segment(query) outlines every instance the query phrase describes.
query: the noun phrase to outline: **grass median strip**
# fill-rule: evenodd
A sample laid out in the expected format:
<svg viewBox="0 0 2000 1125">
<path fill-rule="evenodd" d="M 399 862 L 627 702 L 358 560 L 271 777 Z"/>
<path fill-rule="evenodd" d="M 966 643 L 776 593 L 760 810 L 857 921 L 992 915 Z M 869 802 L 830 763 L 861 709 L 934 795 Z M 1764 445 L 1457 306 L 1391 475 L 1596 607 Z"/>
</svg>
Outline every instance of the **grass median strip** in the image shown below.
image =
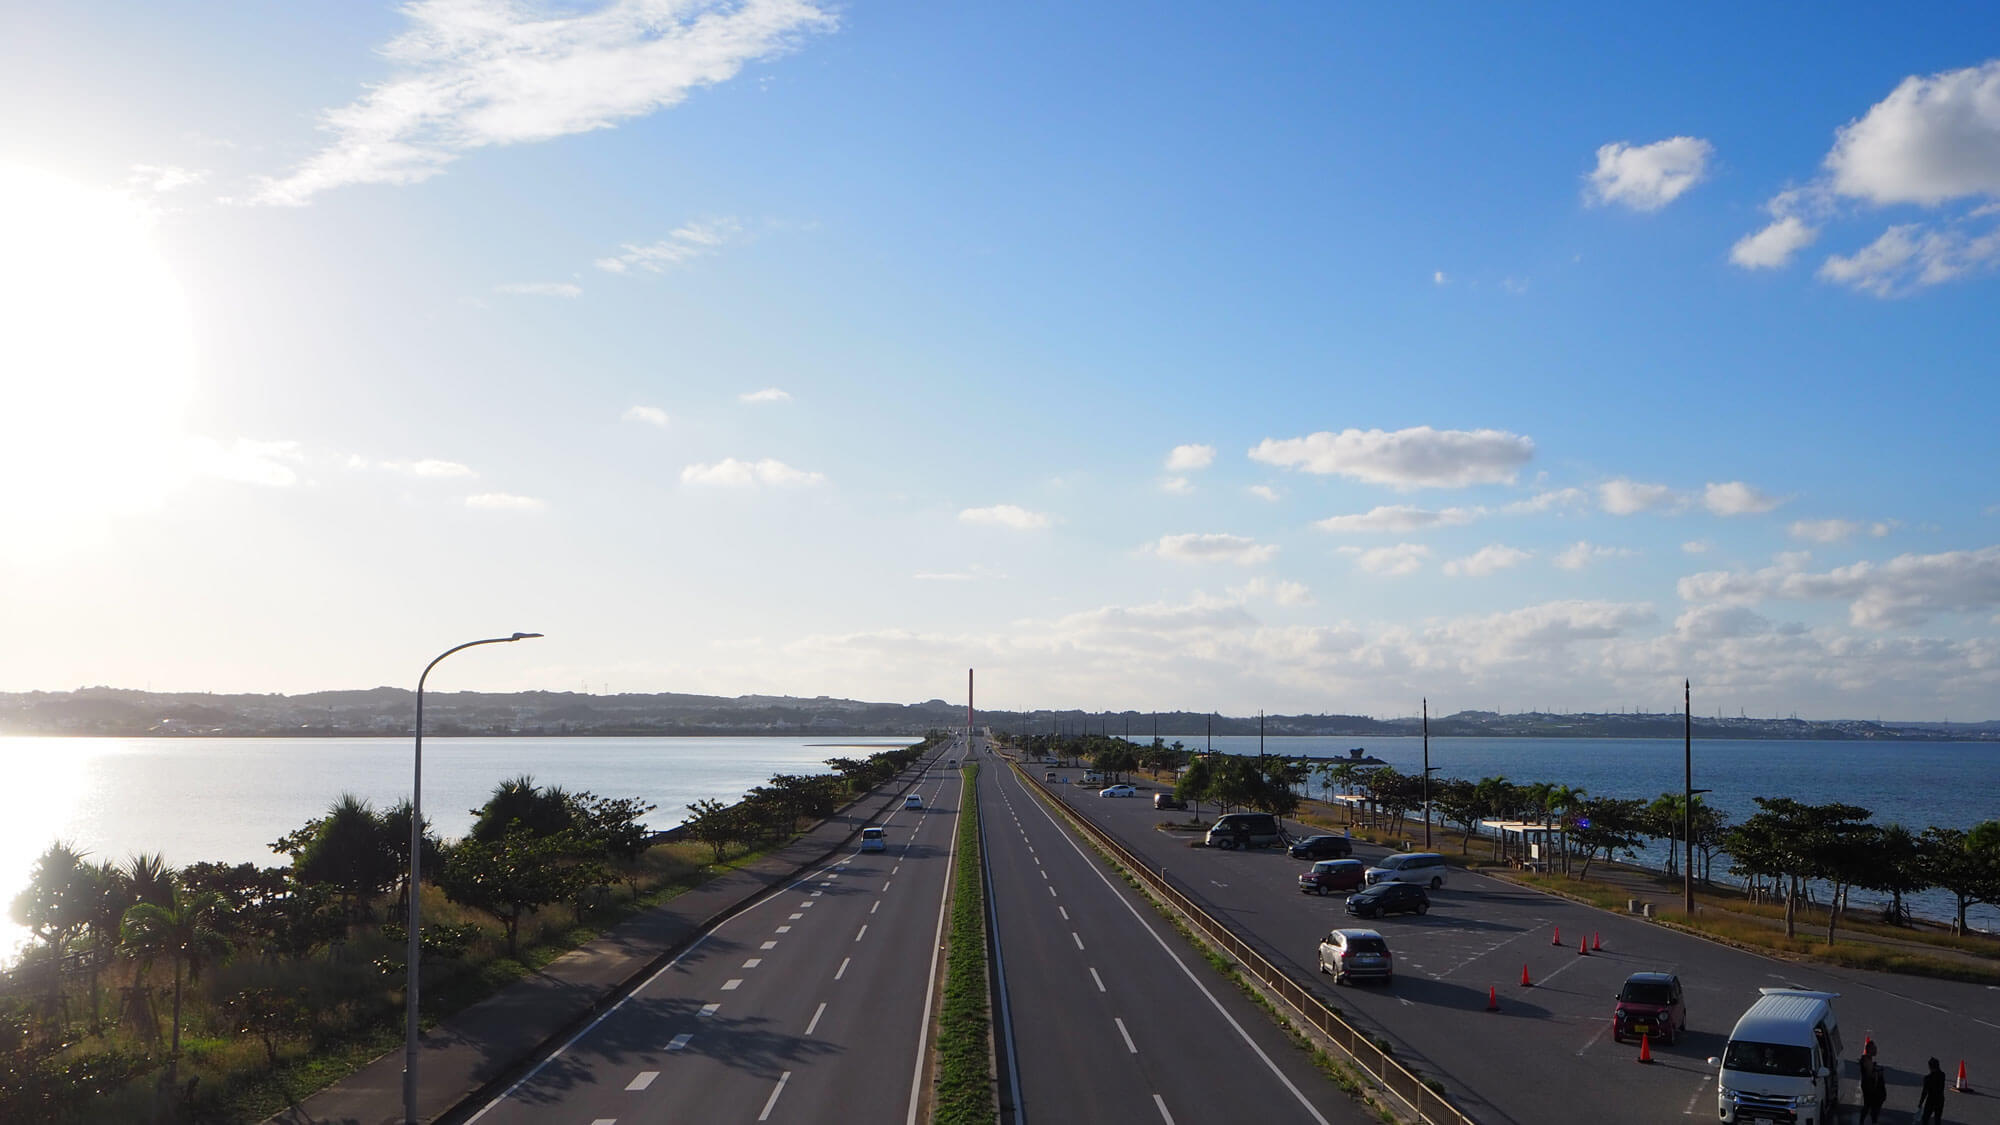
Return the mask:
<svg viewBox="0 0 2000 1125">
<path fill-rule="evenodd" d="M 979 766 L 976 762 L 963 767 L 965 800 L 958 827 L 958 853 L 947 942 L 946 972 L 938 1035 L 938 1060 L 933 1121 L 941 1125 L 969 1125 L 997 1120 L 992 1076 L 990 1003 L 986 955 L 985 894 L 980 846 L 978 805 L 973 795 Z"/>
</svg>

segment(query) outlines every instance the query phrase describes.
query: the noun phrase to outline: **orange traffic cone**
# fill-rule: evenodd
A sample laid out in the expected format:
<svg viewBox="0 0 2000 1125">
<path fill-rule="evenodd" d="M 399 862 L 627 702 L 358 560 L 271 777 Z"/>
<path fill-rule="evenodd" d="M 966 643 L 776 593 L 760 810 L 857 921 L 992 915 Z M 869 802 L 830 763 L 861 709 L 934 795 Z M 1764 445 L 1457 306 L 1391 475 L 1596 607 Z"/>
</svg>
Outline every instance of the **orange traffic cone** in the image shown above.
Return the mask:
<svg viewBox="0 0 2000 1125">
<path fill-rule="evenodd" d="M 1554 928 L 1552 939 L 1552 945 L 1559 946 L 1563 944 L 1560 935 L 1560 929 L 1559 925 Z"/>
<path fill-rule="evenodd" d="M 1954 1090 L 1960 1092 L 1969 1093 L 1973 1092 L 1967 1080 L 1965 1061 L 1961 1060 L 1958 1067 Z"/>
<path fill-rule="evenodd" d="M 1580 938 L 1578 953 L 1585 956 L 1589 955 L 1588 941 Z"/>
<path fill-rule="evenodd" d="M 1593 952 L 1598 951 L 1602 951 L 1601 934 L 1593 933 Z"/>
<path fill-rule="evenodd" d="M 1521 975 L 1521 987 L 1531 987 L 1532 983 L 1530 977 L 1528 966 L 1524 962 Z"/>
<path fill-rule="evenodd" d="M 1650 1050 L 1649 1034 L 1642 1033 L 1642 1043 L 1640 1052 L 1637 1061 L 1644 1064 L 1651 1064 L 1653 1061 Z"/>
<path fill-rule="evenodd" d="M 1486 1011 L 1495 1012 L 1500 1011 L 1497 999 L 1497 986 L 1489 986 L 1489 1000 Z"/>
</svg>

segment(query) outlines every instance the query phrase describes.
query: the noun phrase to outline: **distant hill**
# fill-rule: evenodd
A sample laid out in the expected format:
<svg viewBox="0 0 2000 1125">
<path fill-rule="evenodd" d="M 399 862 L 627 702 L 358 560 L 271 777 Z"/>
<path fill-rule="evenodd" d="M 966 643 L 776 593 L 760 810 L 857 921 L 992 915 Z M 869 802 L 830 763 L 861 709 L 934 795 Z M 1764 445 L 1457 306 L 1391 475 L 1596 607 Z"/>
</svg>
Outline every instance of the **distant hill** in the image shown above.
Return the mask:
<svg viewBox="0 0 2000 1125">
<path fill-rule="evenodd" d="M 937 699 L 911 704 L 763 695 L 724 697 L 674 693 L 591 695 L 572 692 L 426 693 L 427 735 L 806 735 L 915 735 L 964 723 L 964 706 Z M 97 687 L 68 692 L 0 693 L 0 734 L 153 737 L 408 736 L 414 723 L 414 692 L 392 687 L 286 695 L 163 693 Z M 981 711 L 978 722 L 1005 731 L 1094 730 L 1144 741 L 1154 736 L 1188 742 L 1207 734 L 1257 734 L 1259 718 L 1188 712 L 1039 711 Z M 1430 719 L 1432 736 L 1680 738 L 1683 720 L 1679 713 L 1524 714 L 1466 711 Z M 1702 738 L 2000 741 L 2000 721 L 1961 723 L 1696 717 L 1695 733 Z M 1263 717 L 1265 734 L 1356 737 L 1417 735 L 1421 720 L 1324 713 Z"/>
</svg>

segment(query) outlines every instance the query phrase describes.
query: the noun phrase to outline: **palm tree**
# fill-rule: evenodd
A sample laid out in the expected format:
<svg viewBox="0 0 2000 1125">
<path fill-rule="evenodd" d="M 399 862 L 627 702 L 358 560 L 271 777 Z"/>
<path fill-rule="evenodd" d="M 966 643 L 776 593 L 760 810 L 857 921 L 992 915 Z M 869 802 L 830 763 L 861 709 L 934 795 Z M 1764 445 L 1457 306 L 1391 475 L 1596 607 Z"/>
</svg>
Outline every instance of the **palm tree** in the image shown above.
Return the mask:
<svg viewBox="0 0 2000 1125">
<path fill-rule="evenodd" d="M 1557 783 L 1551 790 L 1548 808 L 1552 814 L 1571 812 L 1581 805 L 1587 796 L 1587 790 Z M 1562 843 L 1561 850 L 1564 872 L 1569 870 L 1569 851 L 1567 830 L 1562 831 Z"/>
<path fill-rule="evenodd" d="M 51 845 L 36 862 L 29 884 L 11 903 L 12 919 L 31 930 L 48 948 L 50 989 L 47 1004 L 51 1016 L 59 1016 L 62 1027 L 67 1027 L 67 1005 L 63 1003 L 62 984 L 64 961 L 70 943 L 81 934 L 88 920 L 88 865 L 72 845 L 59 841 Z"/>
<path fill-rule="evenodd" d="M 127 910 L 120 925 L 125 942 L 149 961 L 163 952 L 172 956 L 174 967 L 173 1023 L 169 1067 L 169 1082 L 176 1077 L 181 1034 L 183 967 L 226 949 L 226 943 L 214 924 L 224 900 L 217 891 L 186 893 L 170 883 L 169 905 L 141 901 Z"/>
<path fill-rule="evenodd" d="M 171 899 L 173 877 L 161 853 L 136 853 L 128 859 L 124 869 L 124 877 L 134 902 L 148 902 L 165 906 Z"/>
</svg>

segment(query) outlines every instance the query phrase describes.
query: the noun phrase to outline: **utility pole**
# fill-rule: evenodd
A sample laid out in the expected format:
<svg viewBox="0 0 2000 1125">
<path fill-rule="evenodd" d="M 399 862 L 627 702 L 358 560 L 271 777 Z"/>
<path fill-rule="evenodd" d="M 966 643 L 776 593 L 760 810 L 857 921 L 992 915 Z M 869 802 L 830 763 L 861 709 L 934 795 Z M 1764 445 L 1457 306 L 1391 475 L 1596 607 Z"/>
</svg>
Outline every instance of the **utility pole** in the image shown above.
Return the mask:
<svg viewBox="0 0 2000 1125">
<path fill-rule="evenodd" d="M 1425 848 L 1428 852 L 1432 845 L 1430 778 L 1432 768 L 1429 763 L 1428 750 L 1428 719 L 1427 696 L 1422 704 L 1423 764 L 1423 792 Z"/>
</svg>

